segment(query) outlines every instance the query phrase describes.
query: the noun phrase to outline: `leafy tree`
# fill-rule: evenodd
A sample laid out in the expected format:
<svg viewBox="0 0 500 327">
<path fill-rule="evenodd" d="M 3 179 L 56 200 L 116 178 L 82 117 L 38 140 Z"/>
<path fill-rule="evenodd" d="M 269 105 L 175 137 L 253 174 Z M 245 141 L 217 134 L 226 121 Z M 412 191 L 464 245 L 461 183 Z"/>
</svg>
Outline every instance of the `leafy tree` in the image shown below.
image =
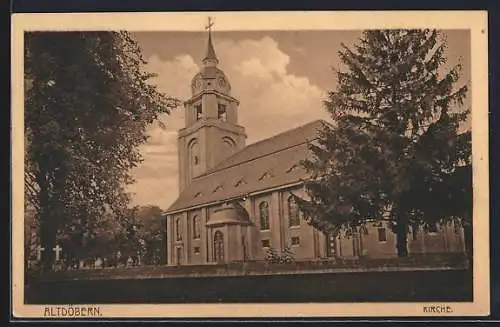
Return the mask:
<svg viewBox="0 0 500 327">
<path fill-rule="evenodd" d="M 136 257 L 141 249 L 141 239 L 140 230 L 142 227 L 138 213 L 140 207 L 136 206 L 131 208 L 127 208 L 125 212 L 120 220 L 120 234 L 117 240 L 117 247 L 125 260 L 128 257 Z"/>
<path fill-rule="evenodd" d="M 162 233 L 166 226 L 166 222 L 162 214 L 161 208 L 155 205 L 148 205 L 146 206 L 141 206 L 137 207 L 137 211 L 138 219 L 142 227 L 141 232 L 141 236 L 146 240 L 159 240 L 163 237 Z"/>
<path fill-rule="evenodd" d="M 121 221 L 111 212 L 107 212 L 100 216 L 87 221 L 93 225 L 81 226 L 78 222 L 73 224 L 68 224 L 66 230 L 57 236 L 58 243 L 62 244 L 64 251 L 63 253 L 65 258 L 69 263 L 78 265 L 80 259 L 94 259 L 98 257 L 104 258 L 113 257 L 120 248 L 124 238 L 124 228 Z"/>
<path fill-rule="evenodd" d="M 313 156 L 304 162 L 304 166 L 311 174 L 311 179 L 306 181 L 307 199 L 296 198 L 300 207 L 311 224 L 329 234 L 336 234 L 342 228 L 349 230 L 359 228 L 369 219 L 386 220 L 397 236 L 397 251 L 399 256 L 407 256 L 407 236 L 410 225 L 427 225 L 457 217 L 470 223 L 472 206 L 471 131 L 459 132 L 469 113 L 462 105 L 468 89 L 466 85 L 455 87 L 461 71 L 460 64 L 443 73 L 445 43 L 437 30 L 378 30 L 364 32 L 358 43 L 351 48 L 344 45 L 339 55 L 347 70 L 338 72 L 338 89 L 329 93 L 325 105 L 333 120 L 333 125 L 325 124 L 316 143 L 309 144 Z"/>
<path fill-rule="evenodd" d="M 177 100 L 165 96 L 149 83 L 149 79 L 155 75 L 142 71 L 145 61 L 137 44 L 127 32 L 34 32 L 25 34 L 25 78 L 28 88 L 25 95 L 25 119 L 26 153 L 25 186 L 28 201 L 36 210 L 40 225 L 40 236 L 42 244 L 47 248 L 54 247 L 57 236 L 71 230 L 73 235 L 81 235 L 75 240 L 76 244 L 83 242 L 82 238 L 95 234 L 96 219 L 107 212 L 113 212 L 118 218 L 123 216 L 129 200 L 124 187 L 133 181 L 130 170 L 138 165 L 142 159 L 137 147 L 147 141 L 146 127 L 153 122 L 162 114 L 167 114 L 178 104 Z M 50 267 L 53 261 L 53 251 L 46 251 L 43 256 L 44 268 Z"/>
<path fill-rule="evenodd" d="M 145 206 L 137 206 L 127 209 L 120 222 L 120 231 L 119 236 L 114 238 L 113 243 L 113 248 L 120 251 L 125 257 L 141 258 L 141 263 L 150 264 L 158 264 L 166 261 L 166 221 L 163 216 L 161 208 L 154 205 L 149 205 Z"/>
<path fill-rule="evenodd" d="M 157 264 L 162 263 L 166 263 L 166 255 L 165 251 L 166 247 L 166 220 L 162 214 L 162 211 L 160 207 L 153 205 L 149 205 L 147 206 L 142 206 L 138 208 L 138 216 L 141 226 L 139 231 L 140 237 L 145 243 L 146 246 L 145 251 L 145 255 L 146 263 L 150 264 L 153 263 Z"/>
</svg>

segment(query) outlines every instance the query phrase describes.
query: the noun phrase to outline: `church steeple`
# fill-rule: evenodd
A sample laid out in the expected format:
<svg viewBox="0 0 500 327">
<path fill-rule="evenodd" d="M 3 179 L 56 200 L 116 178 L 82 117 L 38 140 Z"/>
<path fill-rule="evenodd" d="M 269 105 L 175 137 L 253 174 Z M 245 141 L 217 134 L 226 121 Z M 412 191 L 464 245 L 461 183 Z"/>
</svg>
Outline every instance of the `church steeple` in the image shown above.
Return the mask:
<svg viewBox="0 0 500 327">
<path fill-rule="evenodd" d="M 225 73 L 218 67 L 219 61 L 216 55 L 212 38 L 212 30 L 213 22 L 210 17 L 206 29 L 208 33 L 208 41 L 206 51 L 200 70 L 193 78 L 191 84 L 192 97 L 185 101 L 185 127 L 179 131 L 178 145 L 179 149 L 179 187 L 181 191 L 194 178 L 206 172 L 232 154 L 245 146 L 245 140 L 246 136 L 244 127 L 239 125 L 237 116 L 239 101 L 231 95 L 231 86 Z"/>
<path fill-rule="evenodd" d="M 211 17 L 208 18 L 208 24 L 204 27 L 208 32 L 208 39 L 206 45 L 207 45 L 205 55 L 201 61 L 202 63 L 199 73 L 193 77 L 191 87 L 193 96 L 209 90 L 216 91 L 223 95 L 230 96 L 231 86 L 224 72 L 218 67 L 219 61 L 216 54 L 212 34 L 212 28 L 214 23 Z"/>
</svg>

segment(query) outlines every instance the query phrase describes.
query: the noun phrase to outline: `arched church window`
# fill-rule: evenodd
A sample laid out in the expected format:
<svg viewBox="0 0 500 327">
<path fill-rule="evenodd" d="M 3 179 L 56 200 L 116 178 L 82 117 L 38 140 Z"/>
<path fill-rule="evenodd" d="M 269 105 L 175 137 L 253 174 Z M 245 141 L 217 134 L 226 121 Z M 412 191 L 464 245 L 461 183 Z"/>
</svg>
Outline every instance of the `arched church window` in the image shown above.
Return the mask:
<svg viewBox="0 0 500 327">
<path fill-rule="evenodd" d="M 226 106 L 225 104 L 219 103 L 218 106 L 218 119 L 223 120 L 221 121 L 226 121 L 227 119 L 227 113 Z"/>
<path fill-rule="evenodd" d="M 176 239 L 177 241 L 181 241 L 182 239 L 182 225 L 181 218 L 177 218 L 175 222 Z"/>
<path fill-rule="evenodd" d="M 259 204 L 260 225 L 260 229 L 263 230 L 269 230 L 269 206 L 267 202 L 264 201 Z"/>
<path fill-rule="evenodd" d="M 287 202 L 288 206 L 289 226 L 291 227 L 300 225 L 299 213 L 299 209 L 294 197 L 292 195 L 288 198 Z"/>
<path fill-rule="evenodd" d="M 199 239 L 200 237 L 201 232 L 200 231 L 200 220 L 199 216 L 194 216 L 193 221 L 193 238 L 195 239 Z"/>
</svg>

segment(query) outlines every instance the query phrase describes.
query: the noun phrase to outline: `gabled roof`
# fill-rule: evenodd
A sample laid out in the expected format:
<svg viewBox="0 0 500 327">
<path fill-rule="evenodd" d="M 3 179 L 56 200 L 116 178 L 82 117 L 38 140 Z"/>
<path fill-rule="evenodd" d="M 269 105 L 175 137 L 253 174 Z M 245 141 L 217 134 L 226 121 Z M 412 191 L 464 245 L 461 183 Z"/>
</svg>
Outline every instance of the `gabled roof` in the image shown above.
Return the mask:
<svg viewBox="0 0 500 327">
<path fill-rule="evenodd" d="M 249 145 L 231 156 L 215 167 L 204 174 L 197 177 L 183 190 L 177 199 L 165 213 L 171 213 L 192 207 L 230 199 L 251 193 L 299 182 L 306 177 L 306 172 L 300 165 L 300 161 L 306 159 L 308 153 L 307 144 L 318 137 L 318 130 L 322 128 L 323 121 L 317 120 L 261 141 Z"/>
</svg>

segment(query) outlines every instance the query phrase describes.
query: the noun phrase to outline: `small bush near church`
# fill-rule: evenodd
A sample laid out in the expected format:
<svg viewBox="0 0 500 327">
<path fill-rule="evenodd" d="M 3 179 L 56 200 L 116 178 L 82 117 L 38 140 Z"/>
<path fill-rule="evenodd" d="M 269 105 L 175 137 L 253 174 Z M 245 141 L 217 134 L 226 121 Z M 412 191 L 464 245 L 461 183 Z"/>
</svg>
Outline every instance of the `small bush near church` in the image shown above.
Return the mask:
<svg viewBox="0 0 500 327">
<path fill-rule="evenodd" d="M 277 252 L 273 247 L 269 247 L 266 251 L 264 258 L 264 259 L 266 263 L 279 263 L 280 261 L 280 257 Z"/>
<path fill-rule="evenodd" d="M 288 264 L 295 263 L 294 255 L 290 247 L 286 247 L 282 252 L 282 253 L 280 257 L 280 263 Z"/>
</svg>

